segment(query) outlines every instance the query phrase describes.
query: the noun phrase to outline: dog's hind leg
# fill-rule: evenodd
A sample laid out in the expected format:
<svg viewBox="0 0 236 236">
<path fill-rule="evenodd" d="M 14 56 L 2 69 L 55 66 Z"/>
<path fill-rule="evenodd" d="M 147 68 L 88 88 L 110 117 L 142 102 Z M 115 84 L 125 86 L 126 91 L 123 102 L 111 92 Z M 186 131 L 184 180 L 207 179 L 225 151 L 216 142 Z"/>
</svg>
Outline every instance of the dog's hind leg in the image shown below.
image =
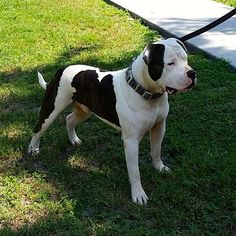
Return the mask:
<svg viewBox="0 0 236 236">
<path fill-rule="evenodd" d="M 56 118 L 71 102 L 72 104 L 72 99 L 73 93 L 70 91 L 65 89 L 65 85 L 60 82 L 61 77 L 63 71 L 58 71 L 55 77 L 47 87 L 45 94 L 43 103 L 40 111 L 39 118 L 38 122 L 34 130 L 34 133 L 30 144 L 28 148 L 28 153 L 32 155 L 37 155 L 39 152 L 39 145 L 41 136 L 42 136 Z"/>
<path fill-rule="evenodd" d="M 78 137 L 75 131 L 75 128 L 77 124 L 82 122 L 86 120 L 90 117 L 91 113 L 91 111 L 85 106 L 77 102 L 75 102 L 74 105 L 74 112 L 70 114 L 66 117 L 66 124 L 68 135 L 68 137 L 70 141 L 73 146 L 78 146 L 81 144 L 81 140 Z"/>
<path fill-rule="evenodd" d="M 53 122 L 57 117 L 70 103 L 68 100 L 67 102 L 63 102 L 59 104 L 55 104 L 55 109 L 54 107 L 53 111 L 49 110 L 45 112 L 45 104 L 43 104 L 39 117 L 39 120 L 34 130 L 34 133 L 30 144 L 28 149 L 28 153 L 34 156 L 38 154 L 39 152 L 39 147 L 40 139 L 42 136 Z"/>
</svg>

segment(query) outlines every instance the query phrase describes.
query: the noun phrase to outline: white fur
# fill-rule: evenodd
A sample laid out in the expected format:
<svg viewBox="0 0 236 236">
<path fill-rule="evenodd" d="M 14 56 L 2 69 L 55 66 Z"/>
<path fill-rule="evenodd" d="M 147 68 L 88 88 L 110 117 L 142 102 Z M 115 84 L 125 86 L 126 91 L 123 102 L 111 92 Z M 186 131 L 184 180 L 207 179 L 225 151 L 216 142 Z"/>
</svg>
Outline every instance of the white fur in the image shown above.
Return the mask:
<svg viewBox="0 0 236 236">
<path fill-rule="evenodd" d="M 134 77 L 143 87 L 152 92 L 161 92 L 165 93 L 159 99 L 145 100 L 128 85 L 125 79 L 125 73 L 127 69 L 111 72 L 101 73 L 98 68 L 80 65 L 75 65 L 67 67 L 64 71 L 61 78 L 55 103 L 55 109 L 44 123 L 41 130 L 37 133 L 33 135 L 31 143 L 29 147 L 29 153 L 38 154 L 39 150 L 39 140 L 42 135 L 57 116 L 66 106 L 72 102 L 71 96 L 76 91 L 71 85 L 72 80 L 77 73 L 83 70 L 92 69 L 97 71 L 99 78 L 103 78 L 107 74 L 113 74 L 113 82 L 116 99 L 116 108 L 120 123 L 129 178 L 131 186 L 131 193 L 132 201 L 138 204 L 146 204 L 148 198 L 142 187 L 141 182 L 138 163 L 139 149 L 139 143 L 145 133 L 150 130 L 151 155 L 154 167 L 160 171 L 169 171 L 169 168 L 164 165 L 161 159 L 161 145 L 165 131 L 166 119 L 169 111 L 168 96 L 167 92 L 165 92 L 166 86 L 182 90 L 188 86 L 191 82 L 186 73 L 190 68 L 187 63 L 187 56 L 184 50 L 176 41 L 176 39 L 168 39 L 160 42 L 165 45 L 164 61 L 165 65 L 161 78 L 156 81 L 152 80 L 148 72 L 148 68 L 143 59 L 143 53 L 132 63 L 132 72 Z M 73 113 L 66 118 L 68 135 L 71 143 L 76 146 L 82 142 L 75 133 L 76 123 L 81 122 Z M 38 72 L 39 82 L 42 87 L 46 89 L 46 83 L 43 79 L 42 75 Z M 175 64 L 170 66 L 166 64 L 175 61 Z M 114 127 L 111 123 L 101 118 L 104 121 Z"/>
<path fill-rule="evenodd" d="M 39 83 L 44 90 L 46 90 L 47 84 L 44 79 L 41 73 L 39 71 L 38 74 L 38 79 Z"/>
</svg>

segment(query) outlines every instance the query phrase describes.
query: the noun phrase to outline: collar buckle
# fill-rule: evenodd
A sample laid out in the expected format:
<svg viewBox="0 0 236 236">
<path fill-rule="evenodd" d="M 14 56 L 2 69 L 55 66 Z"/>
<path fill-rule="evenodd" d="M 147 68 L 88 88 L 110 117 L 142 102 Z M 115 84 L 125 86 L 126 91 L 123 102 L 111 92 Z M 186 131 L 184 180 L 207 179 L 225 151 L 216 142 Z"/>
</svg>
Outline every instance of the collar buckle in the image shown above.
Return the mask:
<svg viewBox="0 0 236 236">
<path fill-rule="evenodd" d="M 142 96 L 144 99 L 149 100 L 152 98 L 153 94 L 147 91 L 145 91 Z"/>
<path fill-rule="evenodd" d="M 141 95 L 142 98 L 146 100 L 155 99 L 153 98 L 157 99 L 163 95 L 163 93 L 152 93 L 147 91 L 133 78 L 132 71 L 131 66 L 132 68 L 132 64 L 131 64 L 126 71 L 126 75 L 125 78 L 127 82 L 134 90 L 135 91 L 140 95 Z"/>
</svg>

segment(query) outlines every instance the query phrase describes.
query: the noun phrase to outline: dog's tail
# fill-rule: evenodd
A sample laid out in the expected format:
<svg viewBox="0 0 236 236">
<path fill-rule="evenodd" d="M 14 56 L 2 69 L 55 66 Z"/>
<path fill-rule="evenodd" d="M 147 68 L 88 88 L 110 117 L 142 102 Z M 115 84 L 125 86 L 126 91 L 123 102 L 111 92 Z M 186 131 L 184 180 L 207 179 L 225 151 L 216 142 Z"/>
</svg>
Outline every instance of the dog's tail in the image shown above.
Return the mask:
<svg viewBox="0 0 236 236">
<path fill-rule="evenodd" d="M 47 84 L 44 79 L 41 73 L 39 71 L 38 73 L 38 81 L 41 86 L 45 91 L 47 87 Z"/>
</svg>

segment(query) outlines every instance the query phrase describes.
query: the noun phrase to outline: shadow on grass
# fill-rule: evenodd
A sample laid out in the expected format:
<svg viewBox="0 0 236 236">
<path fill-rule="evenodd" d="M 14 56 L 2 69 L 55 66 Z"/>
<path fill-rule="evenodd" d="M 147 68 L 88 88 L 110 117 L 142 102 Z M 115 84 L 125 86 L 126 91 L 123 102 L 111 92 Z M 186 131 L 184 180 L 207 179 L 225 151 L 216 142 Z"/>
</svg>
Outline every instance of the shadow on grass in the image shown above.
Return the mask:
<svg viewBox="0 0 236 236">
<path fill-rule="evenodd" d="M 44 66 L 40 67 L 31 68 L 27 70 L 23 70 L 20 68 L 16 68 L 11 71 L 5 71 L 7 72 L 0 71 L 0 85 L 5 86 L 7 90 L 6 95 L 3 94 L 0 101 L 0 112 L 9 112 L 13 111 L 16 112 L 21 109 L 24 105 L 31 106 L 32 110 L 36 106 L 40 105 L 42 100 L 44 91 L 40 87 L 38 83 L 37 76 L 37 70 L 43 73 L 49 82 L 53 78 L 56 72 L 59 68 L 69 66 L 72 58 L 79 55 L 83 52 L 97 51 L 101 48 L 96 45 L 87 46 L 76 48 L 70 48 L 66 51 L 61 54 L 55 62 L 54 64 Z M 133 56 L 134 56 L 141 52 L 133 51 L 126 56 L 122 58 L 112 59 L 108 62 L 103 61 L 100 57 L 96 57 L 90 58 L 86 60 L 80 60 L 75 64 L 82 64 L 89 65 L 101 68 L 107 70 L 115 70 L 123 68 L 128 66 Z M 10 89 L 6 87 L 10 85 Z"/>
<path fill-rule="evenodd" d="M 96 234 L 101 227 L 103 235 L 110 235 L 120 231 L 125 224 L 144 230 L 161 228 L 165 233 L 167 228 L 177 229 L 186 225 L 185 230 L 199 214 L 198 204 L 204 209 L 199 212 L 206 214 L 210 221 L 205 222 L 198 218 L 202 225 L 207 227 L 218 218 L 221 225 L 221 219 L 218 215 L 218 209 L 225 210 L 220 193 L 213 198 L 206 190 L 206 181 L 208 181 L 208 189 L 217 182 L 221 191 L 228 191 L 226 183 L 230 186 L 231 178 L 229 174 L 228 180 L 215 181 L 221 173 L 222 166 L 230 168 L 231 159 L 229 158 L 222 164 L 224 152 L 229 151 L 233 136 L 231 128 L 232 121 L 231 117 L 233 106 L 232 97 L 234 90 L 232 81 L 228 77 L 234 78 L 232 74 L 225 75 L 225 65 L 204 61 L 197 65 L 202 81 L 197 91 L 192 91 L 190 95 L 178 95 L 174 98 L 175 102 L 171 108 L 168 122 L 172 124 L 168 128 L 168 137 L 164 142 L 170 144 L 168 148 L 164 143 L 164 152 L 174 156 L 179 156 L 178 165 L 181 166 L 181 161 L 186 158 L 179 176 L 157 178 L 153 177 L 157 175 L 147 162 L 141 159 L 142 165 L 140 166 L 144 184 L 147 190 L 154 191 L 153 187 L 160 187 L 153 198 L 157 199 L 154 204 L 142 211 L 131 204 L 126 166 L 120 134 L 99 121 L 93 118 L 78 127 L 78 133 L 83 142 L 78 151 L 69 145 L 66 133 L 64 117 L 60 116 L 42 139 L 41 146 L 41 154 L 35 159 L 28 158 L 26 149 L 31 137 L 30 130 L 32 130 L 37 120 L 37 110 L 41 103 L 43 90 L 38 86 L 36 79 L 36 70 L 42 71 L 51 77 L 60 66 L 65 66 L 72 57 L 83 50 L 97 50 L 93 47 L 86 48 L 72 48 L 60 56 L 55 64 L 46 66 L 42 68 L 34 68 L 26 71 L 14 70 L 12 74 L 5 72 L 0 73 L 2 78 L 1 84 L 5 85 L 9 83 L 21 92 L 17 96 L 13 93 L 9 93 L 0 103 L 0 109 L 5 112 L 0 115 L 1 119 L 8 124 L 19 122 L 26 132 L 16 137 L 4 137 L 5 153 L 10 153 L 10 149 L 17 150 L 23 155 L 15 161 L 7 163 L 6 167 L 2 169 L 2 173 L 18 176 L 22 171 L 31 174 L 39 172 L 44 176 L 44 180 L 55 185 L 62 196 L 57 199 L 56 204 L 61 204 L 65 198 L 73 205 L 61 214 L 50 209 L 45 217 L 36 217 L 34 221 L 15 229 L 10 229 L 7 223 L 0 222 L 4 227 L 0 233 L 4 235 L 50 235 L 54 234 L 69 235 L 88 235 L 93 233 L 92 229 L 94 226 Z M 133 56 L 137 55 L 136 50 L 132 54 L 107 63 L 96 57 L 83 61 L 79 61 L 78 64 L 88 64 L 110 70 L 114 70 L 128 66 Z M 230 221 L 229 213 L 226 209 L 227 222 L 220 228 L 233 230 Z M 143 156 L 149 155 L 149 146 L 146 142 L 140 149 L 144 148 Z M 197 213 L 187 217 L 183 210 L 183 205 L 190 214 L 193 208 Z M 177 223 L 173 216 L 180 214 L 181 222 Z M 132 228 L 133 235 L 138 235 L 142 233 Z M 213 162 L 214 163 L 213 174 L 208 174 Z M 207 212 L 209 203 L 213 205 L 211 212 Z M 199 201 L 193 193 L 198 191 Z M 227 198 L 232 199 L 229 193 Z M 21 102 L 25 104 L 20 107 Z M 192 157 L 187 159 L 186 155 Z M 228 124 L 227 127 L 221 124 Z M 203 204 L 200 198 L 204 199 Z M 161 183 L 164 178 L 165 183 Z M 192 235 L 188 231 L 187 235 Z M 194 203 L 190 199 L 194 199 Z"/>
<path fill-rule="evenodd" d="M 36 236 L 51 235 L 80 235 L 78 236 L 86 235 L 82 229 L 83 228 L 81 223 L 77 218 L 72 215 L 68 214 L 68 215 L 61 217 L 56 217 L 50 216 L 43 218 L 39 219 L 32 225 L 25 225 L 21 228 L 16 230 L 11 229 L 10 227 L 6 227 L 2 230 L 0 231 L 1 235 L 8 236 L 14 235 L 15 236 L 19 235 L 20 236 L 28 236 L 32 235 L 33 236 L 38 235 Z M 48 212 L 48 215 L 50 215 L 50 212 Z"/>
<path fill-rule="evenodd" d="M 1 151 L 2 155 L 7 155 L 11 150 L 23 153 L 22 158 L 1 158 L 2 164 L 0 169 L 2 173 L 18 176 L 22 171 L 31 174 L 38 172 L 46 176 L 46 181 L 53 183 L 60 186 L 60 190 L 67 199 L 74 202 L 74 213 L 64 215 L 59 217 L 49 212 L 47 217 L 36 220 L 35 223 L 18 228 L 0 221 L 0 227 L 5 226 L 0 232 L 1 235 L 45 235 L 45 230 L 49 234 L 66 234 L 66 229 L 70 230 L 70 235 L 81 235 L 81 224 L 78 219 L 98 216 L 104 214 L 108 214 L 112 209 L 119 208 L 119 204 L 121 199 L 125 205 L 129 198 L 129 187 L 123 150 L 121 143 L 120 134 L 93 118 L 90 119 L 79 127 L 79 136 L 84 142 L 78 151 L 69 145 L 65 127 L 64 113 L 59 117 L 46 133 L 41 142 L 41 154 L 36 158 L 31 158 L 26 154 L 31 135 L 29 129 L 33 130 L 34 125 L 36 124 L 38 111 L 41 104 L 43 93 L 36 79 L 36 70 L 41 71 L 52 78 L 57 69 L 68 64 L 72 57 L 79 54 L 84 51 L 98 50 L 97 46 L 89 46 L 91 47 L 71 48 L 57 59 L 54 64 L 43 67 L 32 68 L 26 71 L 17 68 L 10 72 L 0 72 L 0 84 L 7 87 L 10 86 L 13 92 L 6 95 L 0 102 L 0 108 L 1 112 L 0 117 L 3 122 L 10 125 L 17 122 L 22 124 L 24 131 L 23 135 L 10 137 L 6 136 L 3 137 Z M 107 63 L 98 58 L 94 57 L 84 61 L 79 61 L 78 64 L 85 64 L 94 66 L 109 70 L 115 70 L 128 66 L 133 56 L 137 55 L 137 51 L 134 51 L 126 57 L 113 60 Z M 116 180 L 119 175 L 123 175 L 123 179 Z M 87 222 L 86 218 L 83 222 Z"/>
</svg>

